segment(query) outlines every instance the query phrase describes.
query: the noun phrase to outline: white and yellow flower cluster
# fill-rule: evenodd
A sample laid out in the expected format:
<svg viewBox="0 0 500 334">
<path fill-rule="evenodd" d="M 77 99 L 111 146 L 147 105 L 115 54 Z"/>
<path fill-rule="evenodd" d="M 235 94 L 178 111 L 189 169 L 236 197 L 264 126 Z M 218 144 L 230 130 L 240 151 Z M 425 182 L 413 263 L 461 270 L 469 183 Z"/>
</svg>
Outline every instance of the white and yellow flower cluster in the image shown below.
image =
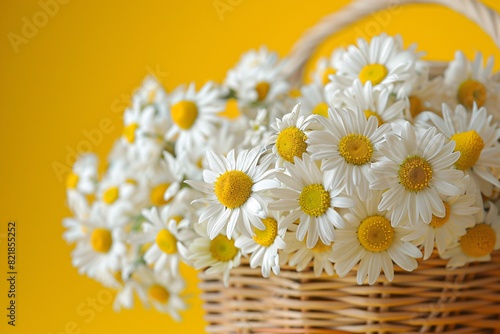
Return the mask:
<svg viewBox="0 0 500 334">
<path fill-rule="evenodd" d="M 74 243 L 73 262 L 80 272 L 118 290 L 115 308 L 132 307 L 135 293 L 146 304 L 177 318 L 186 305 L 180 295 L 185 284 L 178 271 L 181 262 L 222 276 L 226 285 L 230 280 L 230 271 L 240 265 L 242 257 L 247 258 L 252 268 L 260 268 L 264 277 L 279 274 L 281 265 L 289 265 L 300 271 L 311 268 L 317 276 L 323 274 L 345 276 L 356 267 L 358 284 L 375 284 L 382 272 L 388 282 L 394 278 L 394 265 L 408 271 L 416 270 L 419 258 L 427 259 L 432 255 L 447 259 L 450 269 L 470 262 L 489 261 L 492 253 L 500 248 L 500 217 L 498 213 L 500 185 L 500 130 L 498 112 L 499 85 L 492 77 L 492 59 L 483 67 L 481 54 L 471 63 L 459 52 L 442 76 L 430 77 L 429 65 L 413 45 L 405 50 L 401 38 L 382 35 L 333 52 L 331 58 L 320 60 L 310 83 L 292 91 L 283 70 L 286 63 L 265 48 L 245 54 L 222 84 L 208 83 L 198 90 L 194 84 L 167 93 L 154 78 L 147 78 L 125 111 L 123 136 L 118 140 L 108 159 L 108 168 L 99 173 L 96 156 L 87 155 L 78 160 L 67 180 L 68 203 L 74 217 L 64 219 L 66 241 Z"/>
</svg>

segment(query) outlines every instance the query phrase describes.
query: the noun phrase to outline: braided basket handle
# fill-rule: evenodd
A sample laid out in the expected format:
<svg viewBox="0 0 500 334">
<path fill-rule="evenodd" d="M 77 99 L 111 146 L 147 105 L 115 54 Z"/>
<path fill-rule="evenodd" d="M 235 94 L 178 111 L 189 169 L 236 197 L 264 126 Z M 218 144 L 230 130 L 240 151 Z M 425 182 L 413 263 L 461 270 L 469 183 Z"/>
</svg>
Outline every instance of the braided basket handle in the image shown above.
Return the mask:
<svg viewBox="0 0 500 334">
<path fill-rule="evenodd" d="M 399 0 L 395 1 L 381 0 L 354 0 L 351 3 L 340 10 L 322 19 L 317 25 L 308 30 L 294 46 L 290 54 L 287 58 L 285 69 L 285 73 L 292 83 L 296 84 L 300 82 L 305 66 L 318 46 L 331 35 L 352 23 L 374 12 L 390 8 L 395 5 L 400 5 L 418 3 L 438 4 L 449 8 L 463 15 L 480 26 L 493 40 L 500 49 L 500 16 L 497 12 L 476 0 Z M 442 65 L 438 65 L 439 69 L 437 71 L 442 70 Z"/>
</svg>

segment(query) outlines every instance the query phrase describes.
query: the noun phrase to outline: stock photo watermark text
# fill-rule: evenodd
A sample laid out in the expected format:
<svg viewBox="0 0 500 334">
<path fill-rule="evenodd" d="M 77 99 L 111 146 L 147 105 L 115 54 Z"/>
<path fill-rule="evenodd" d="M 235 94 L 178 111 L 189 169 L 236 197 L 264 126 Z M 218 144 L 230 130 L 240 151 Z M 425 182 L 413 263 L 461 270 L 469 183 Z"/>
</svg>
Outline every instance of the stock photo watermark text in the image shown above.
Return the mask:
<svg viewBox="0 0 500 334">
<path fill-rule="evenodd" d="M 14 52 L 17 54 L 20 50 L 21 45 L 28 44 L 30 40 L 36 37 L 41 29 L 45 27 L 50 21 L 53 18 L 59 13 L 62 4 L 63 5 L 69 4 L 70 0 L 42 0 L 38 1 L 39 10 L 29 16 L 23 16 L 21 19 L 21 26 L 17 33 L 12 31 L 7 34 L 7 37 Z"/>
</svg>

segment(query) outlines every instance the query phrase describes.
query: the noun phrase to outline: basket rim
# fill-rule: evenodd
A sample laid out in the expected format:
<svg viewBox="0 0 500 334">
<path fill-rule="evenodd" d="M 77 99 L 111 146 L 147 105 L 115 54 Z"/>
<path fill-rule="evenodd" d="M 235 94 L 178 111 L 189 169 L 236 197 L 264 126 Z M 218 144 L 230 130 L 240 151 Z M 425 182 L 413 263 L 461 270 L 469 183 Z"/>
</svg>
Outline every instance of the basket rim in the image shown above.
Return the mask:
<svg viewBox="0 0 500 334">
<path fill-rule="evenodd" d="M 434 249 L 432 254 L 426 261 L 421 258 L 417 259 L 418 267 L 414 270 L 410 272 L 402 269 L 394 262 L 394 280 L 391 282 L 381 275 L 376 283 L 393 284 L 398 283 L 397 276 L 402 274 L 409 275 L 415 274 L 429 276 L 458 275 L 467 275 L 481 272 L 482 270 L 500 267 L 500 250 L 496 250 L 492 252 L 490 261 L 479 261 L 467 263 L 462 267 L 451 269 L 446 269 L 446 264 L 449 260 L 441 259 L 436 249 Z M 358 265 L 354 266 L 352 270 L 343 278 L 335 274 L 331 276 L 324 272 L 319 276 L 314 276 L 313 265 L 311 261 L 305 269 L 299 272 L 294 266 L 286 264 L 280 266 L 280 271 L 279 275 L 272 275 L 268 278 L 260 277 L 264 280 L 271 279 L 276 279 L 280 277 L 285 277 L 289 279 L 309 279 L 313 280 L 324 279 L 346 280 L 351 281 L 352 277 L 356 277 Z M 260 268 L 251 268 L 248 257 L 242 257 L 240 266 L 236 267 L 231 270 L 230 277 L 240 274 L 260 273 Z M 222 279 L 222 274 L 213 273 L 209 274 L 204 270 L 199 272 L 199 278 L 203 280 L 217 280 Z M 369 286 L 366 282 L 358 286 Z"/>
</svg>

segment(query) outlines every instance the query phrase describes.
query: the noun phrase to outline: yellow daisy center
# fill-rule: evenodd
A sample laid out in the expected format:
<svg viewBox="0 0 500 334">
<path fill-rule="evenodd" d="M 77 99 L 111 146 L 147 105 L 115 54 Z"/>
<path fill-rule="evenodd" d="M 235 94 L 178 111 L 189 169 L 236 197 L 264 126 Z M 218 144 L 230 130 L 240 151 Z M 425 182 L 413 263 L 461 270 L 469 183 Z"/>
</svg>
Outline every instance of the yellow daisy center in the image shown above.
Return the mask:
<svg viewBox="0 0 500 334">
<path fill-rule="evenodd" d="M 153 103 L 156 96 L 156 91 L 157 90 L 153 89 L 152 90 L 148 92 L 147 100 L 149 104 Z"/>
<path fill-rule="evenodd" d="M 360 73 L 359 74 L 359 78 L 363 86 L 366 82 L 371 81 L 372 85 L 374 86 L 379 84 L 384 80 L 388 73 L 387 69 L 384 65 L 380 64 L 371 64 L 364 66 Z"/>
<path fill-rule="evenodd" d="M 109 187 L 103 194 L 103 201 L 107 204 L 109 205 L 113 203 L 118 199 L 119 195 L 119 188 L 117 187 Z"/>
<path fill-rule="evenodd" d="M 330 82 L 329 76 L 331 75 L 335 75 L 337 71 L 334 68 L 330 67 L 324 70 L 322 77 L 322 82 L 324 86 Z"/>
<path fill-rule="evenodd" d="M 277 138 L 276 143 L 277 150 L 281 157 L 290 163 L 294 163 L 294 157 L 302 158 L 302 154 L 307 151 L 307 145 L 306 141 L 307 137 L 301 130 L 296 127 L 289 127 L 280 132 Z"/>
<path fill-rule="evenodd" d="M 164 253 L 168 254 L 172 254 L 177 252 L 177 240 L 175 236 L 169 231 L 165 229 L 162 229 L 157 233 L 156 240 L 155 239 L 157 245 Z"/>
<path fill-rule="evenodd" d="M 419 97 L 412 95 L 408 97 L 409 101 L 410 113 L 413 118 L 414 118 L 426 109 L 422 101 Z"/>
<path fill-rule="evenodd" d="M 260 101 L 264 101 L 267 96 L 269 92 L 270 88 L 270 84 L 266 82 L 259 82 L 255 87 L 256 93 L 257 91 L 258 96 L 257 100 Z"/>
<path fill-rule="evenodd" d="M 169 183 L 161 183 L 152 188 L 151 192 L 150 193 L 150 199 L 152 204 L 156 206 L 159 206 L 167 204 L 171 201 L 171 199 L 167 200 L 164 199 L 164 195 L 166 191 L 170 185 Z"/>
<path fill-rule="evenodd" d="M 406 190 L 416 192 L 423 190 L 424 188 L 428 186 L 433 174 L 430 164 L 424 159 L 420 157 L 416 156 L 411 156 L 404 160 L 404 161 L 400 166 L 398 173 L 400 183 L 404 186 Z"/>
<path fill-rule="evenodd" d="M 372 252 L 381 252 L 387 250 L 391 246 L 394 239 L 394 230 L 389 220 L 384 217 L 378 215 L 374 215 L 367 218 L 362 221 L 358 229 L 358 240 L 365 249 Z"/>
<path fill-rule="evenodd" d="M 136 180 L 132 178 L 128 178 L 125 182 L 131 185 L 135 186 L 139 185 L 138 184 L 137 180 Z"/>
<path fill-rule="evenodd" d="M 278 224 L 275 219 L 271 217 L 266 218 L 261 220 L 265 226 L 265 230 L 261 230 L 255 227 L 253 229 L 254 234 L 253 239 L 255 242 L 262 246 L 267 247 L 271 246 L 273 244 L 278 233 Z"/>
<path fill-rule="evenodd" d="M 223 235 L 219 235 L 212 240 L 211 239 L 210 246 L 210 252 L 213 258 L 218 261 L 225 262 L 232 260 L 238 253 L 238 249 L 234 245 L 234 239 L 229 239 Z"/>
<path fill-rule="evenodd" d="M 103 228 L 96 228 L 98 229 L 94 229 L 91 235 L 91 244 L 94 251 L 101 253 L 107 253 L 110 249 L 112 245 L 113 240 L 112 239 L 112 235 L 110 230 Z"/>
<path fill-rule="evenodd" d="M 496 234 L 493 228 L 487 224 L 483 223 L 468 229 L 465 235 L 461 237 L 460 242 L 461 248 L 463 252 L 467 255 L 471 257 L 478 258 L 485 256 L 491 253 L 494 249 L 496 241 Z"/>
<path fill-rule="evenodd" d="M 94 202 L 95 200 L 95 195 L 93 194 L 87 194 L 86 197 L 88 203 L 90 204 Z"/>
<path fill-rule="evenodd" d="M 170 217 L 169 219 L 170 220 L 168 221 L 173 220 L 177 223 L 175 224 L 179 224 L 184 218 L 183 216 L 179 215 L 174 215 Z"/>
<path fill-rule="evenodd" d="M 350 134 L 345 136 L 340 140 L 338 145 L 340 154 L 345 160 L 348 163 L 356 165 L 363 165 L 371 161 L 373 150 L 373 146 L 370 140 L 366 136 L 359 134 Z"/>
<path fill-rule="evenodd" d="M 487 98 L 487 90 L 485 86 L 481 82 L 474 80 L 465 80 L 460 86 L 458 90 L 458 98 L 459 102 L 471 110 L 473 106 L 474 101 L 478 106 L 478 107 L 482 107 L 485 103 Z"/>
<path fill-rule="evenodd" d="M 123 128 L 123 135 L 128 142 L 130 143 L 134 143 L 135 141 L 135 133 L 136 129 L 140 126 L 136 123 L 131 123 Z"/>
<path fill-rule="evenodd" d="M 119 271 L 115 271 L 113 274 L 114 279 L 119 283 L 119 284 L 124 285 L 124 281 L 122 276 L 122 272 L 120 269 Z"/>
<path fill-rule="evenodd" d="M 312 112 L 312 114 L 319 115 L 328 118 L 328 104 L 324 102 L 321 102 L 315 106 Z"/>
<path fill-rule="evenodd" d="M 203 169 L 203 156 L 201 157 L 197 160 L 196 164 L 199 169 Z"/>
<path fill-rule="evenodd" d="M 183 100 L 175 104 L 171 108 L 171 114 L 172 120 L 176 123 L 178 127 L 184 130 L 188 130 L 192 127 L 198 116 L 198 107 L 194 102 L 190 101 Z"/>
<path fill-rule="evenodd" d="M 368 120 L 370 116 L 375 116 L 377 119 L 379 128 L 383 123 L 384 125 L 384 122 L 380 115 L 376 112 L 371 110 L 364 110 L 364 114 L 365 114 L 367 120 Z"/>
<path fill-rule="evenodd" d="M 301 89 L 296 88 L 292 88 L 289 92 L 289 96 L 295 98 L 297 98 L 301 96 L 302 94 L 300 90 Z"/>
<path fill-rule="evenodd" d="M 299 198 L 299 201 L 302 211 L 311 216 L 317 217 L 323 215 L 330 206 L 330 194 L 324 188 L 322 184 L 312 184 L 303 188 Z"/>
<path fill-rule="evenodd" d="M 235 98 L 229 98 L 226 103 L 226 107 L 224 111 L 220 113 L 219 112 L 219 116 L 223 116 L 228 118 L 231 119 L 235 119 L 239 117 L 241 113 L 238 106 L 238 100 Z"/>
<path fill-rule="evenodd" d="M 162 286 L 158 284 L 153 284 L 153 285 L 149 287 L 148 292 L 149 297 L 153 300 L 163 304 L 167 303 L 170 297 L 170 293 Z"/>
<path fill-rule="evenodd" d="M 432 220 L 431 218 L 430 226 L 437 228 L 441 227 L 446 223 L 447 223 L 450 217 L 450 207 L 448 203 L 444 202 L 443 203 L 445 207 L 445 216 L 441 218 L 434 215 L 432 215 Z"/>
<path fill-rule="evenodd" d="M 214 192 L 221 204 L 230 209 L 232 209 L 242 206 L 248 199 L 252 192 L 253 181 L 246 173 L 236 170 L 227 171 L 218 177 L 214 185 Z"/>
<path fill-rule="evenodd" d="M 322 242 L 321 239 L 318 239 L 315 246 L 311 249 L 314 253 L 323 253 L 332 249 L 333 243 L 327 245 Z"/>
<path fill-rule="evenodd" d="M 483 149 L 485 145 L 480 135 L 474 130 L 454 134 L 450 139 L 455 141 L 456 145 L 454 151 L 460 151 L 460 158 L 456 161 L 455 165 L 457 169 L 464 171 L 474 166 L 478 160 Z"/>
<path fill-rule="evenodd" d="M 79 176 L 76 174 L 72 172 L 70 172 L 66 179 L 66 187 L 69 189 L 75 189 L 77 185 L 79 180 Z"/>
</svg>

